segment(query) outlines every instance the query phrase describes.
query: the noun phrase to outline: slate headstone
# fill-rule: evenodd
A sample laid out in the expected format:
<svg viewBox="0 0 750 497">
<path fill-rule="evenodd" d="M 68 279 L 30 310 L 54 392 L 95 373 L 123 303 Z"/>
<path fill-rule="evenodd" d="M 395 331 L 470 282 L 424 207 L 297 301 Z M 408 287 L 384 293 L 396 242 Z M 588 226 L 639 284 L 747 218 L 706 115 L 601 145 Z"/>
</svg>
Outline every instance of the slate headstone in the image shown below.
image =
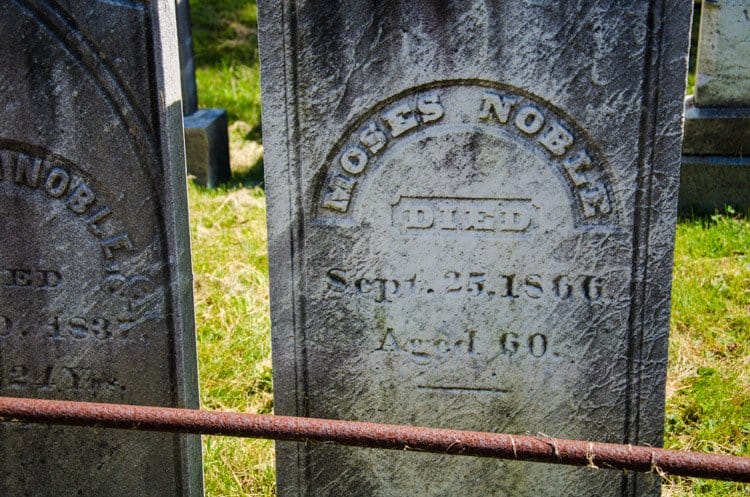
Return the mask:
<svg viewBox="0 0 750 497">
<path fill-rule="evenodd" d="M 187 167 L 188 172 L 198 184 L 210 187 L 215 187 L 231 179 L 231 171 L 229 162 L 228 119 L 226 110 L 218 108 L 211 108 L 207 109 L 199 109 L 189 115 L 185 115 L 183 120 L 185 131 L 185 148 Z"/>
<path fill-rule="evenodd" d="M 195 68 L 194 53 L 192 35 L 192 25 L 189 0 L 176 0 L 176 9 L 179 53 L 181 70 L 182 98 L 183 114 L 189 116 L 198 110 L 198 99 L 196 82 L 195 77 Z"/>
<path fill-rule="evenodd" d="M 188 172 L 198 184 L 210 187 L 214 187 L 229 180 L 231 176 L 229 156 L 228 123 L 226 110 L 217 108 L 199 109 L 195 70 L 195 60 L 193 47 L 191 18 L 189 0 L 176 0 L 177 27 L 179 42 L 179 53 L 181 69 L 182 95 L 185 135 L 185 153 Z"/>
<path fill-rule="evenodd" d="M 634 2 L 431 1 L 259 1 L 259 8 L 274 370 L 275 413 L 512 433 L 543 433 L 551 437 L 658 445 L 662 436 L 672 254 L 679 170 L 682 109 L 691 3 L 682 1 Z M 277 443 L 278 496 L 485 497 L 489 495 L 536 496 L 642 496 L 659 494 L 658 476 L 536 464 L 307 444 Z"/>
<path fill-rule="evenodd" d="M 0 393 L 11 396 L 198 408 L 198 393 L 178 57 L 173 2 L 3 0 L 0 21 L 0 213 Z M 200 439 L 191 436 L 4 423 L 0 428 L 0 496 L 202 496 Z"/>
</svg>

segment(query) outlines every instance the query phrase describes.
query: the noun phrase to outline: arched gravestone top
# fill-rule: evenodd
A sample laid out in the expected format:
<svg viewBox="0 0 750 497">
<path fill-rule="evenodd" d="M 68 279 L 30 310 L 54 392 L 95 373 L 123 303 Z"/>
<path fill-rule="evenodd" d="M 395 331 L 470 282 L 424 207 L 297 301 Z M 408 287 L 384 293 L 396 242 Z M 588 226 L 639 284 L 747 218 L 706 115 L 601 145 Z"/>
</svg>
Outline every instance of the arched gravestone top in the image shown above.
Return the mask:
<svg viewBox="0 0 750 497">
<path fill-rule="evenodd" d="M 0 255 L 0 389 L 3 395 L 197 408 L 198 402 L 179 78 L 172 2 L 96 1 L 75 2 L 7 0 L 0 15 L 0 75 L 0 112 L 4 125 L 0 133 L 0 224 L 3 228 Z M 2 426 L 0 495 L 83 495 L 196 496 L 202 493 L 199 441 L 195 438 L 168 434 L 141 434 L 7 423 Z"/>
<path fill-rule="evenodd" d="M 444 169 L 460 169 L 459 158 L 477 168 L 478 155 L 458 156 L 455 149 L 460 148 L 461 138 L 503 142 L 514 160 L 538 164 L 541 170 L 532 171 L 531 166 L 520 172 L 532 181 L 535 177 L 551 173 L 554 178 L 552 187 L 561 186 L 567 191 L 575 225 L 579 227 L 615 229 L 619 223 L 607 164 L 588 135 L 558 109 L 520 90 L 482 81 L 445 81 L 410 90 L 380 104 L 357 123 L 326 159 L 322 172 L 327 173 L 318 196 L 320 200 L 315 215 L 318 221 L 335 225 L 355 225 L 352 204 L 361 190 L 374 187 L 370 164 L 388 164 L 394 160 L 406 165 L 408 171 L 424 172 L 424 168 L 409 162 L 417 155 L 432 163 L 442 162 Z M 499 237 L 504 232 L 525 233 L 532 229 L 531 212 L 508 212 L 507 219 L 495 219 L 491 212 L 482 226 L 475 226 L 466 218 L 463 223 L 454 216 L 462 214 L 459 207 L 454 211 L 439 208 L 448 224 L 432 223 L 434 216 L 414 226 L 399 223 L 403 231 L 430 233 L 468 233 L 478 236 L 492 232 Z M 486 196 L 497 190 L 497 185 L 482 180 Z M 409 151 L 405 142 L 417 141 L 420 151 Z M 505 184 L 519 180 L 519 174 L 498 180 Z M 481 200 L 482 189 L 473 188 L 472 194 Z M 360 201 L 362 211 L 370 208 L 372 202 Z M 502 163 L 494 156 L 485 158 L 496 165 Z M 472 149 L 494 148 L 470 143 Z M 450 173 L 444 176 L 449 183 L 456 173 Z M 415 179 L 414 184 L 424 184 L 424 179 Z M 529 186 L 515 185 L 521 191 Z M 428 154 L 427 148 L 437 148 Z M 532 202 L 533 209 L 541 208 Z"/>
<path fill-rule="evenodd" d="M 516 433 L 544 433 L 556 437 L 659 445 L 662 430 L 671 261 L 680 153 L 680 124 L 690 7 L 687 2 L 578 2 L 574 5 L 531 2 L 417 2 L 259 2 L 274 361 L 276 413 Z M 658 494 L 658 478 L 539 465 L 279 442 L 277 460 L 279 496 L 414 495 L 610 496 Z"/>
</svg>

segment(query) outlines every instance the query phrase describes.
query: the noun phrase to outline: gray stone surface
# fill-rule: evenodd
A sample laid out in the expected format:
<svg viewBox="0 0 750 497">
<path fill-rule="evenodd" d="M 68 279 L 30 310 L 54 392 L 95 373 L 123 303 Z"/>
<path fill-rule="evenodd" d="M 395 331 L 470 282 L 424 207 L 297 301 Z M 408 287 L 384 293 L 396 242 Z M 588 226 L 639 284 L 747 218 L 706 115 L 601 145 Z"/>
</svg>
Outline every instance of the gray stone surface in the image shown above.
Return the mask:
<svg viewBox="0 0 750 497">
<path fill-rule="evenodd" d="M 695 95 L 686 99 L 683 156 L 679 205 L 681 213 L 721 211 L 727 204 L 743 210 L 750 208 L 750 172 L 746 158 L 750 153 L 750 16 L 750 0 L 714 0 L 703 2 L 698 47 Z"/>
<path fill-rule="evenodd" d="M 229 160 L 228 129 L 227 112 L 223 109 L 201 109 L 184 117 L 186 158 L 188 174 L 193 175 L 198 183 L 205 186 L 214 187 L 230 179 L 231 175 Z"/>
<path fill-rule="evenodd" d="M 226 110 L 217 108 L 207 109 L 198 109 L 198 99 L 195 75 L 195 68 L 189 0 L 176 0 L 177 27 L 179 42 L 179 53 L 181 69 L 182 100 L 185 134 L 185 151 L 188 173 L 194 176 L 198 183 L 205 186 L 213 187 L 228 180 L 231 176 L 228 140 L 228 124 Z"/>
<path fill-rule="evenodd" d="M 195 78 L 195 67 L 193 46 L 192 39 L 192 29 L 189 0 L 176 0 L 176 9 L 179 53 L 181 70 L 182 98 L 183 114 L 186 116 L 190 115 L 197 111 L 198 107 L 198 100 L 196 83 Z"/>
<path fill-rule="evenodd" d="M 682 159 L 681 178 L 679 196 L 679 211 L 685 214 L 703 214 L 716 212 L 724 212 L 725 206 L 731 206 L 739 212 L 748 212 L 750 208 L 750 158 L 746 157 L 716 156 L 693 156 L 685 155 Z"/>
<path fill-rule="evenodd" d="M 194 327 L 181 117 L 178 53 L 173 2 L 70 0 L 3 0 L 0 18 L 0 222 L 0 387 L 1 395 L 187 407 L 198 406 Z M 0 496 L 201 496 L 202 484 L 199 438 L 176 435 L 3 423 L 0 429 Z"/>
<path fill-rule="evenodd" d="M 736 108 L 700 107 L 696 106 L 693 96 L 689 96 L 685 102 L 685 113 L 683 153 L 687 155 L 709 155 L 746 156 L 750 155 L 750 108 Z"/>
<path fill-rule="evenodd" d="M 276 413 L 337 418 L 657 445 L 661 443 L 673 240 L 679 173 L 682 104 L 691 2 L 583 1 L 572 3 L 497 0 L 384 2 L 260 0 L 259 7 Z M 495 496 L 638 496 L 658 494 L 658 477 L 544 465 L 307 444 L 277 443 L 278 496 L 478 497 Z"/>
<path fill-rule="evenodd" d="M 698 45 L 696 75 L 696 88 L 695 92 L 697 105 L 718 107 L 729 106 L 739 106 L 750 107 L 750 0 L 712 0 L 703 2 Z"/>
</svg>

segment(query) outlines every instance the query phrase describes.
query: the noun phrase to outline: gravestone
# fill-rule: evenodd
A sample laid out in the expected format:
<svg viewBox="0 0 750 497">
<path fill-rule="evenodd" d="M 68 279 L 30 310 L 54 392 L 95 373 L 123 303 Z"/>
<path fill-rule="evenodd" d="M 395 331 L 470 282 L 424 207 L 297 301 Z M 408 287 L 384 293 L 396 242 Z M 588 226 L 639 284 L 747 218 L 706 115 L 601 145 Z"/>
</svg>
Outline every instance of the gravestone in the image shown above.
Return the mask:
<svg viewBox="0 0 750 497">
<path fill-rule="evenodd" d="M 198 408 L 198 394 L 178 60 L 173 2 L 4 0 L 0 17 L 0 115 L 3 123 L 0 139 L 0 394 L 10 396 Z M 0 496 L 199 496 L 203 493 L 199 437 L 178 435 L 23 424 L 2 424 L 0 435 Z"/>
<path fill-rule="evenodd" d="M 711 0 L 703 3 L 700 24 L 700 31 L 697 58 L 695 100 L 699 107 L 750 107 L 750 26 L 750 0 Z"/>
<path fill-rule="evenodd" d="M 205 109 L 198 109 L 198 99 L 195 75 L 195 66 L 192 37 L 192 30 L 189 0 L 176 0 L 177 27 L 179 42 L 179 53 L 181 69 L 182 95 L 185 135 L 185 153 L 188 173 L 192 175 L 197 183 L 209 187 L 214 187 L 229 180 L 231 176 L 229 157 L 227 110 L 217 108 Z"/>
<path fill-rule="evenodd" d="M 679 170 L 682 101 L 691 4 L 683 1 L 649 2 L 413 1 L 409 2 L 269 1 L 259 2 L 263 109 L 276 413 L 498 432 L 546 434 L 552 437 L 659 445 L 662 431 L 672 253 Z M 279 497 L 310 496 L 613 496 L 658 494 L 658 477 L 536 464 L 306 444 L 277 443 Z"/>
<path fill-rule="evenodd" d="M 229 159 L 228 128 L 227 110 L 216 108 L 209 109 L 198 109 L 193 113 L 184 117 L 186 162 L 188 173 L 192 175 L 197 183 L 209 187 L 215 187 L 227 181 L 231 178 Z"/>
<path fill-rule="evenodd" d="M 178 42 L 181 71 L 182 100 L 183 114 L 187 116 L 192 114 L 198 110 L 198 103 L 197 88 L 195 78 L 195 66 L 192 35 L 192 23 L 190 9 L 189 0 L 176 0 L 176 10 L 177 22 Z"/>
<path fill-rule="evenodd" d="M 713 0 L 702 3 L 697 53 L 695 94 L 686 99 L 684 153 L 679 204 L 683 212 L 723 210 L 725 205 L 733 205 L 742 210 L 750 209 L 750 106 L 750 0 Z"/>
</svg>

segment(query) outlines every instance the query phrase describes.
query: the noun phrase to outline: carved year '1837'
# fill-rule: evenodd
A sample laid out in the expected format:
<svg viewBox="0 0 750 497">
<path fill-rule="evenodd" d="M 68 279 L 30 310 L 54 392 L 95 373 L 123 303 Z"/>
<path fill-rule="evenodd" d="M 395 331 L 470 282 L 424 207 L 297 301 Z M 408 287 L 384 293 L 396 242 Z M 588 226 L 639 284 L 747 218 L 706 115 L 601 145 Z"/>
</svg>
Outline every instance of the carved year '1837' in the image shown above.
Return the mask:
<svg viewBox="0 0 750 497">
<path fill-rule="evenodd" d="M 44 347 L 124 346 L 147 347 L 153 338 L 151 329 L 154 322 L 164 319 L 163 291 L 156 283 L 158 275 L 143 273 L 143 262 L 152 256 L 152 247 L 138 247 L 134 238 L 107 199 L 113 194 L 72 162 L 33 145 L 3 140 L 0 144 L 0 197 L 14 209 L 4 210 L 4 222 L 8 231 L 5 242 L 14 249 L 5 251 L 0 269 L 0 291 L 4 305 L 0 309 L 0 346 L 9 347 L 18 340 Z M 13 391 L 29 393 L 58 390 L 73 392 L 85 391 L 95 398 L 120 399 L 128 387 L 104 372 L 97 373 L 79 361 L 51 361 L 45 366 L 6 355 L 0 376 L 0 385 Z M 82 295 L 75 300 L 68 297 L 73 287 L 83 287 Z M 33 240 L 44 240 L 43 255 L 37 255 Z M 86 274 L 80 264 L 81 259 L 87 259 Z"/>
</svg>

